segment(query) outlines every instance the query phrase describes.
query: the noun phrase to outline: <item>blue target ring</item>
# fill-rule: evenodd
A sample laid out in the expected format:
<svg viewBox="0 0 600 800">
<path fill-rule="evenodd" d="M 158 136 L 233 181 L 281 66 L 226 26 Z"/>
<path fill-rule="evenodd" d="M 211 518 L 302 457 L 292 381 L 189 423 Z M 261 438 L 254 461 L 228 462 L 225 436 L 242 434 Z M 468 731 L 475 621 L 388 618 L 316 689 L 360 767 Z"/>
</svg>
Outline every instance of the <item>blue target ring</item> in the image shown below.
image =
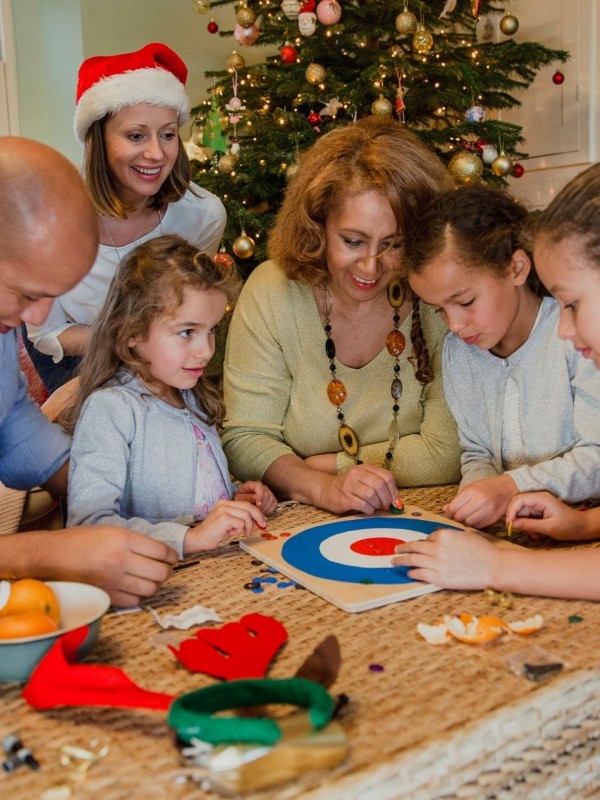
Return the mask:
<svg viewBox="0 0 600 800">
<path fill-rule="evenodd" d="M 413 582 L 407 575 L 408 567 L 366 567 L 349 565 L 325 558 L 321 550 L 321 545 L 333 536 L 360 530 L 368 537 L 368 528 L 389 529 L 391 533 L 402 539 L 402 531 L 412 531 L 428 535 L 442 526 L 456 530 L 463 529 L 443 523 L 411 518 L 374 518 L 341 520 L 311 527 L 287 539 L 281 550 L 282 557 L 292 566 L 316 577 L 343 582 L 357 583 L 368 581 L 374 584 L 400 584 Z"/>
</svg>

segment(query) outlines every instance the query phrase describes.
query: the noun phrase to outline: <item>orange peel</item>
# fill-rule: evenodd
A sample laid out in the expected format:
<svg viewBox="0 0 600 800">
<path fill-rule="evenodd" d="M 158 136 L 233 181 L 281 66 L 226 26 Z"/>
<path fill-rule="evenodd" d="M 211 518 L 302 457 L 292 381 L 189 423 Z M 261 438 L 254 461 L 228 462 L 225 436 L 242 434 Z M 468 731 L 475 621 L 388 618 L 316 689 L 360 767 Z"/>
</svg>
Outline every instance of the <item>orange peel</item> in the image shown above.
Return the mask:
<svg viewBox="0 0 600 800">
<path fill-rule="evenodd" d="M 419 623 L 417 626 L 417 631 L 427 642 L 429 644 L 437 646 L 448 644 L 453 640 L 444 621 L 430 625 L 423 623 Z"/>
<path fill-rule="evenodd" d="M 535 633 L 541 629 L 544 623 L 542 615 L 537 614 L 524 620 L 507 623 L 509 629 L 512 633 L 516 633 L 522 635 L 529 635 Z"/>
<path fill-rule="evenodd" d="M 498 618 L 489 616 L 476 617 L 470 614 L 463 613 L 458 615 L 448 615 L 444 617 L 444 622 L 450 634 L 455 638 L 463 642 L 473 644 L 485 643 L 494 640 L 507 631 L 508 627 L 504 621 Z"/>
</svg>

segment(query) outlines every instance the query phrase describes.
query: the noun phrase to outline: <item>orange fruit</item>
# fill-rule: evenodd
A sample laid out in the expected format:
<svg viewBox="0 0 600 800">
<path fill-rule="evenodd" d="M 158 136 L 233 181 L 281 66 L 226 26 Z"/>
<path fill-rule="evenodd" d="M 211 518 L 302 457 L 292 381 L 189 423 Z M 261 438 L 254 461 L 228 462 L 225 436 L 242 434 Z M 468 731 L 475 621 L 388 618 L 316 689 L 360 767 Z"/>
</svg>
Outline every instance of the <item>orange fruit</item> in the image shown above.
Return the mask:
<svg viewBox="0 0 600 800">
<path fill-rule="evenodd" d="M 59 602 L 52 588 L 42 581 L 34 579 L 20 579 L 9 584 L 9 592 L 6 592 L 6 582 L 2 581 L 0 596 L 9 595 L 5 603 L 0 609 L 0 619 L 4 616 L 26 612 L 38 611 L 47 616 L 57 624 L 60 619 L 60 607 Z"/>
<path fill-rule="evenodd" d="M 27 612 L 8 614 L 0 617 L 0 639 L 10 639 L 30 637 L 53 632 L 58 630 L 58 625 L 47 615 L 39 611 L 27 611 Z"/>
</svg>

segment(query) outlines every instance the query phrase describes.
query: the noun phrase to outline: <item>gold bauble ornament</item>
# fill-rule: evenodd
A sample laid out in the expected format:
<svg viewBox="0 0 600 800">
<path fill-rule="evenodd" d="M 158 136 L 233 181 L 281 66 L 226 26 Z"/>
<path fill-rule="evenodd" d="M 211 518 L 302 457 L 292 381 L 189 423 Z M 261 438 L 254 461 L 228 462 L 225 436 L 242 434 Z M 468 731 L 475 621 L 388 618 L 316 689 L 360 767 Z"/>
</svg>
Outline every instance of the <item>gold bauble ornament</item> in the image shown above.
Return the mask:
<svg viewBox="0 0 600 800">
<path fill-rule="evenodd" d="M 255 252 L 255 241 L 244 232 L 243 230 L 242 233 L 233 243 L 232 248 L 235 255 L 242 259 L 250 258 Z"/>
<path fill-rule="evenodd" d="M 503 177 L 509 174 L 513 168 L 513 162 L 502 149 L 497 158 L 491 163 L 491 168 L 495 175 L 499 177 Z"/>
<path fill-rule="evenodd" d="M 192 4 L 195 11 L 199 14 L 204 14 L 209 12 L 211 7 L 210 0 L 193 0 Z"/>
<path fill-rule="evenodd" d="M 500 20 L 499 26 L 502 33 L 508 36 L 512 36 L 518 31 L 519 27 L 519 20 L 509 12 Z"/>
<path fill-rule="evenodd" d="M 305 77 L 308 82 L 314 85 L 318 85 L 324 81 L 326 76 L 326 69 L 321 65 L 313 62 L 308 65 L 305 72 Z"/>
<path fill-rule="evenodd" d="M 384 116 L 391 116 L 393 109 L 391 102 L 386 99 L 382 94 L 371 104 L 371 112 L 373 115 Z"/>
<path fill-rule="evenodd" d="M 236 13 L 236 19 L 239 24 L 244 28 L 248 28 L 252 26 L 256 19 L 256 14 L 253 9 L 250 8 L 246 5 L 242 5 Z"/>
<path fill-rule="evenodd" d="M 431 49 L 434 42 L 432 34 L 427 30 L 423 24 L 419 23 L 413 37 L 412 43 L 412 47 L 414 51 L 420 54 L 427 54 Z"/>
<path fill-rule="evenodd" d="M 226 65 L 228 70 L 232 70 L 239 71 L 245 67 L 245 61 L 243 57 L 238 52 L 234 50 L 231 54 L 227 59 Z"/>
<path fill-rule="evenodd" d="M 457 183 L 461 185 L 478 184 L 483 173 L 483 162 L 476 154 L 465 151 L 458 151 L 451 159 L 448 165 L 449 171 Z"/>
<path fill-rule="evenodd" d="M 286 173 L 286 179 L 289 180 L 298 172 L 299 166 L 298 162 L 292 162 L 287 166 Z"/>
<path fill-rule="evenodd" d="M 237 157 L 231 153 L 227 153 L 222 156 L 219 160 L 218 165 L 218 170 L 223 174 L 228 174 L 232 172 L 234 168 L 237 161 Z"/>
<path fill-rule="evenodd" d="M 396 17 L 395 24 L 397 30 L 400 35 L 405 36 L 411 35 L 415 33 L 417 29 L 417 20 L 416 16 L 406 9 Z"/>
</svg>

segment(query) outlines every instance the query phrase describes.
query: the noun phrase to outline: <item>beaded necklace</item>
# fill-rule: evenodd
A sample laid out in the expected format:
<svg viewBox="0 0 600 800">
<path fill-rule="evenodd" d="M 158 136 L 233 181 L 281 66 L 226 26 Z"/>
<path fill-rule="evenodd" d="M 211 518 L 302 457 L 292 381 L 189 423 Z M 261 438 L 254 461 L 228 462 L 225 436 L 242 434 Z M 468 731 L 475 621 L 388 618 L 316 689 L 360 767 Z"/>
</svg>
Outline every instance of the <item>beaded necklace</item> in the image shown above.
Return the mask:
<svg viewBox="0 0 600 800">
<path fill-rule="evenodd" d="M 386 339 L 386 348 L 394 359 L 393 374 L 390 390 L 393 399 L 392 418 L 388 435 L 388 446 L 383 466 L 390 469 L 394 451 L 400 437 L 397 419 L 400 406 L 398 402 L 402 396 L 403 386 L 399 376 L 400 368 L 399 358 L 405 348 L 406 342 L 405 337 L 399 329 L 400 318 L 399 310 L 405 299 L 405 284 L 399 279 L 393 279 L 387 287 L 387 297 L 393 312 L 393 327 Z M 356 432 L 346 423 L 343 405 L 348 396 L 345 384 L 337 378 L 336 351 L 334 340 L 331 335 L 332 329 L 330 318 L 332 307 L 332 300 L 325 284 L 322 285 L 325 341 L 325 351 L 328 359 L 331 378 L 327 386 L 328 399 L 336 406 L 339 425 L 338 436 L 341 447 L 357 464 L 363 463 L 358 457 L 360 445 Z"/>
</svg>

